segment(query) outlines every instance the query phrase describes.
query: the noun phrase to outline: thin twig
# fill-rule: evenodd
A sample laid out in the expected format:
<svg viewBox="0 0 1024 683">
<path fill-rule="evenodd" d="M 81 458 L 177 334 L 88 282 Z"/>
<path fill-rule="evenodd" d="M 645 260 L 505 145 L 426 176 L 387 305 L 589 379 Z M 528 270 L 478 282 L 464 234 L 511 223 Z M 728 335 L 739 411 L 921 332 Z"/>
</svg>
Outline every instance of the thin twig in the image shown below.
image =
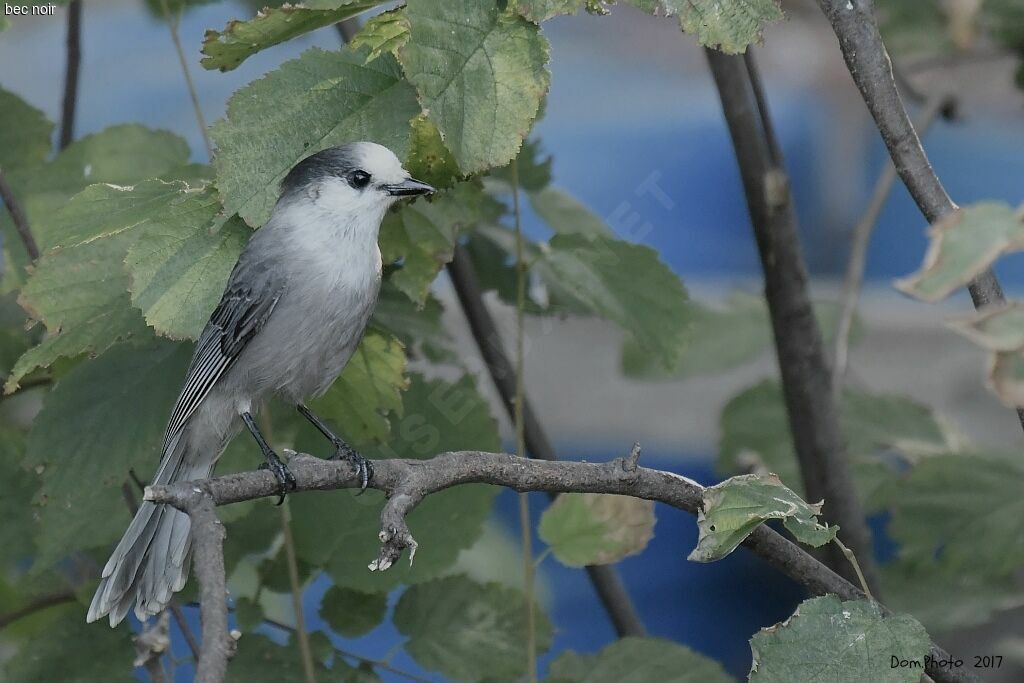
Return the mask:
<svg viewBox="0 0 1024 683">
<path fill-rule="evenodd" d="M 507 415 L 514 416 L 515 372 L 505 350 L 500 333 L 483 299 L 482 289 L 469 254 L 463 245 L 456 245 L 453 259 L 446 268 L 475 342 L 504 405 Z M 610 565 L 591 565 L 584 568 L 619 637 L 646 635 L 646 630 L 616 568 Z M 557 455 L 524 392 L 522 409 L 526 450 L 530 457 L 551 461 L 557 460 Z"/>
<path fill-rule="evenodd" d="M 59 143 L 59 149 L 63 150 L 74 140 L 74 128 L 81 58 L 81 34 L 82 0 L 71 0 L 68 6 L 66 45 L 66 64 Z"/>
<path fill-rule="evenodd" d="M 160 0 L 161 9 L 167 22 L 171 37 L 185 80 L 188 92 L 193 108 L 197 123 L 199 127 L 209 159 L 213 159 L 214 153 L 213 146 L 208 134 L 206 121 L 202 111 L 197 93 L 180 39 L 178 29 L 179 19 L 173 15 L 168 4 L 167 0 Z"/>
<path fill-rule="evenodd" d="M 341 40 L 345 44 L 351 43 L 352 38 L 359 32 L 360 27 L 357 19 L 353 17 L 336 23 L 335 26 Z"/>
<path fill-rule="evenodd" d="M 31 261 L 36 261 L 40 255 L 40 251 L 31 230 L 27 217 L 5 175 L 2 169 L 0 169 L 0 197 L 10 215 L 17 232 Z"/>
<path fill-rule="evenodd" d="M 524 459 L 509 454 L 468 451 L 443 453 L 427 460 L 394 458 L 373 461 L 374 475 L 369 486 L 385 493 L 380 530 L 381 549 L 375 565 L 389 567 L 403 552 L 415 544 L 405 518 L 426 496 L 463 484 L 485 483 L 523 491 L 612 493 L 660 502 L 696 515 L 702 506 L 704 489 L 700 484 L 678 474 L 637 466 L 635 448 L 629 457 L 601 463 Z M 194 562 L 201 589 L 201 610 L 204 616 L 203 651 L 207 654 L 207 638 L 214 639 L 210 647 L 227 647 L 226 588 L 223 576 L 223 527 L 215 523 L 214 506 L 279 495 L 279 484 L 271 471 L 260 470 L 165 486 L 149 486 L 145 499 L 175 506 L 191 516 L 196 540 Z M 743 542 L 746 547 L 816 595 L 833 593 L 846 600 L 865 599 L 865 593 L 769 527 L 761 525 Z M 360 476 L 349 462 L 322 459 L 296 452 L 287 462 L 296 480 L 296 492 L 360 487 Z M 933 643 L 930 651 L 933 661 L 926 663 L 927 672 L 941 683 L 978 680 L 970 669 L 945 670 L 938 664 L 951 656 Z M 219 580 L 210 575 L 220 571 Z M 201 683 L 217 680 L 206 678 Z"/>
<path fill-rule="evenodd" d="M 833 358 L 832 388 L 837 401 L 841 395 L 848 366 L 849 343 L 852 326 L 863 284 L 868 246 L 875 227 L 897 177 L 896 169 L 889 159 L 876 182 L 869 204 L 852 232 L 851 250 L 842 292 L 840 316 L 836 328 Z M 942 110 L 950 106 L 952 98 L 949 94 L 934 94 L 929 98 L 916 123 L 916 128 L 924 135 Z"/>
<path fill-rule="evenodd" d="M 24 606 L 5 614 L 0 614 L 0 630 L 21 619 L 54 606 L 74 602 L 76 601 L 76 595 L 72 590 L 67 590 L 44 595 L 34 599 Z"/>
<path fill-rule="evenodd" d="M 833 27 L 849 70 L 876 124 L 900 177 L 927 221 L 933 223 L 958 208 L 949 196 L 931 165 L 903 104 L 895 84 L 889 56 L 878 29 L 872 0 L 816 0 Z M 992 269 L 988 268 L 967 285 L 975 309 L 1006 302 L 1000 283 Z M 1024 429 L 1024 408 L 1018 408 L 1016 412 L 1020 423 Z"/>
<path fill-rule="evenodd" d="M 858 553 L 871 586 L 877 587 L 870 536 L 853 482 L 840 426 L 838 410 L 831 391 L 830 373 L 821 335 L 814 315 L 809 292 L 808 276 L 801 249 L 792 198 L 775 136 L 767 133 L 771 123 L 756 71 L 747 69 L 754 57 L 729 56 L 708 48 L 706 54 L 717 87 L 736 156 L 764 274 L 765 289 L 790 429 L 808 501 L 825 500 L 824 518 L 839 525 L 845 542 Z M 856 580 L 839 549 L 825 546 L 826 563 L 835 571 Z"/>
<path fill-rule="evenodd" d="M 517 159 L 510 164 L 512 185 L 514 226 L 516 239 L 516 331 L 515 344 L 516 364 L 514 410 L 514 426 L 517 456 L 526 457 L 523 411 L 525 396 L 524 374 L 525 300 L 527 272 L 522 231 L 518 168 Z M 537 683 L 535 601 L 532 532 L 529 505 L 529 493 L 518 494 L 524 573 L 524 591 L 526 599 L 527 639 L 527 670 L 529 683 Z"/>
<path fill-rule="evenodd" d="M 860 584 L 861 588 L 865 594 L 872 602 L 876 601 L 865 578 L 859 563 L 854 553 L 836 537 L 832 540 L 839 548 L 854 569 Z"/>
<path fill-rule="evenodd" d="M 292 602 L 296 625 L 296 632 L 306 683 L 317 683 L 311 646 L 305 624 L 302 602 L 302 589 L 299 580 L 296 552 L 291 526 L 290 508 L 286 500 L 281 507 L 281 517 L 282 527 Z"/>
</svg>

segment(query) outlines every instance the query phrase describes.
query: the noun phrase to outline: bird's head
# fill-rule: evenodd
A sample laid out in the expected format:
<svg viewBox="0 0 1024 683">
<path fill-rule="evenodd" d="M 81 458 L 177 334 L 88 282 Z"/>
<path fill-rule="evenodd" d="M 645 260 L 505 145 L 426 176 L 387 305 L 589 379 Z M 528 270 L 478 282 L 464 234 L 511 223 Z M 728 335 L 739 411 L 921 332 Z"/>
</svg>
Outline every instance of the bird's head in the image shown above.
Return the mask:
<svg viewBox="0 0 1024 683">
<path fill-rule="evenodd" d="M 384 146 L 371 142 L 356 142 L 322 150 L 302 160 L 286 175 L 281 184 L 281 201 L 302 200 L 312 201 L 321 211 L 334 214 L 382 215 L 386 209 L 403 197 L 431 194 L 436 190 L 426 183 L 413 179 L 393 152 Z"/>
</svg>

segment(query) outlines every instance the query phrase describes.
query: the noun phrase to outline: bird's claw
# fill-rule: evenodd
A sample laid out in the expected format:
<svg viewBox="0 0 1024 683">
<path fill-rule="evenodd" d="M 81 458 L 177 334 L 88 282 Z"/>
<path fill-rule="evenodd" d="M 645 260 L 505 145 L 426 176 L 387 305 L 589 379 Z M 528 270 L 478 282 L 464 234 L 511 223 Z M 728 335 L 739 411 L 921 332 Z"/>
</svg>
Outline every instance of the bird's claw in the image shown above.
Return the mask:
<svg viewBox="0 0 1024 683">
<path fill-rule="evenodd" d="M 259 466 L 259 469 L 268 469 L 272 472 L 279 483 L 279 499 L 276 505 L 282 505 L 288 492 L 294 491 L 297 486 L 297 482 L 294 476 L 286 465 L 281 460 L 277 459 L 276 460 L 264 463 Z"/>
<path fill-rule="evenodd" d="M 336 451 L 331 460 L 346 460 L 352 463 L 356 469 L 359 477 L 360 485 L 360 491 L 355 495 L 361 495 L 366 489 L 373 476 L 373 468 L 371 462 L 346 443 L 342 442 L 335 443 Z"/>
</svg>

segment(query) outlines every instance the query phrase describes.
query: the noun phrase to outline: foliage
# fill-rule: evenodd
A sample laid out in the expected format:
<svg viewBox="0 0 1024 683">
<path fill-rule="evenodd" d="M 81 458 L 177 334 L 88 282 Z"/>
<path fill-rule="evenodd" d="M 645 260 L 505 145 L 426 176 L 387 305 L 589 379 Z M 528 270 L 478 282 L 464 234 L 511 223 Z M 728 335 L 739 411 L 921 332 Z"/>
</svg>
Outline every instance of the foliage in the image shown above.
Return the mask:
<svg viewBox="0 0 1024 683">
<path fill-rule="evenodd" d="M 658 638 L 625 637 L 607 646 L 599 654 L 585 655 L 569 652 L 562 654 L 551 666 L 552 680 L 568 683 L 641 683 L 647 681 L 662 681 L 666 683 L 724 683 L 732 680 L 716 662 L 676 643 Z"/>
<path fill-rule="evenodd" d="M 652 502 L 626 496 L 584 493 L 564 493 L 543 514 L 538 529 L 540 538 L 548 544 L 557 559 L 568 566 L 580 567 L 590 565 L 614 563 L 627 556 L 642 552 L 653 535 L 655 520 Z"/>
</svg>

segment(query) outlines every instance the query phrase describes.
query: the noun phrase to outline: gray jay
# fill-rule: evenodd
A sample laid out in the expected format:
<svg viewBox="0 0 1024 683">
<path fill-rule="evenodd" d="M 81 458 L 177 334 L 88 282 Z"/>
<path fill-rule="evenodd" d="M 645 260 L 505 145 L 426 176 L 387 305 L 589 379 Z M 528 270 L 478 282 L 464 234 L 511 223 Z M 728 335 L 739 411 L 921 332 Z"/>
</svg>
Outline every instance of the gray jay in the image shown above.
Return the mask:
<svg viewBox="0 0 1024 683">
<path fill-rule="evenodd" d="M 433 187 L 411 178 L 391 150 L 367 141 L 322 150 L 298 163 L 281 182 L 281 193 L 268 222 L 253 234 L 230 275 L 223 297 L 201 334 L 165 432 L 155 485 L 208 478 L 229 441 L 245 426 L 256 441 L 284 493 L 296 486 L 293 476 L 260 434 L 252 416 L 263 398 L 274 394 L 291 403 L 335 446 L 335 457 L 349 459 L 358 469 L 364 489 L 373 473 L 367 462 L 306 407 L 303 401 L 324 393 L 341 372 L 360 341 L 378 296 L 382 269 L 377 232 L 387 209 L 402 197 L 433 193 Z M 105 567 L 86 619 L 91 622 L 108 614 L 111 627 L 119 624 L 131 606 L 140 620 L 160 612 L 187 580 L 191 551 L 189 516 L 171 507 L 144 501 Z"/>
</svg>

